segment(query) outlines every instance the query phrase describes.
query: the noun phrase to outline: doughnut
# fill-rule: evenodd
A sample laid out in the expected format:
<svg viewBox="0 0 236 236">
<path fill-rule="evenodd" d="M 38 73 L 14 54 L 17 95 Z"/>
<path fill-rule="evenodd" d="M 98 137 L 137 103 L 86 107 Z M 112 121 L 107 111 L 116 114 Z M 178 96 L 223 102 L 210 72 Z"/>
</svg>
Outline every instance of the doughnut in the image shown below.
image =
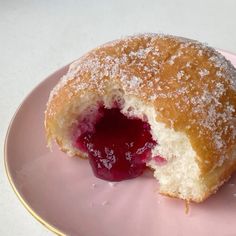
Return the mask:
<svg viewBox="0 0 236 236">
<path fill-rule="evenodd" d="M 201 202 L 217 191 L 222 184 L 227 181 L 236 169 L 236 70 L 226 58 L 214 49 L 197 41 L 176 36 L 159 34 L 141 34 L 127 37 L 107 43 L 89 52 L 71 64 L 67 72 L 53 89 L 50 94 L 45 113 L 45 129 L 48 145 L 54 140 L 59 145 L 60 149 L 69 155 L 88 159 L 95 176 L 108 181 L 120 181 L 138 177 L 147 169 L 151 169 L 154 177 L 159 181 L 159 192 L 164 195 L 194 202 Z"/>
</svg>

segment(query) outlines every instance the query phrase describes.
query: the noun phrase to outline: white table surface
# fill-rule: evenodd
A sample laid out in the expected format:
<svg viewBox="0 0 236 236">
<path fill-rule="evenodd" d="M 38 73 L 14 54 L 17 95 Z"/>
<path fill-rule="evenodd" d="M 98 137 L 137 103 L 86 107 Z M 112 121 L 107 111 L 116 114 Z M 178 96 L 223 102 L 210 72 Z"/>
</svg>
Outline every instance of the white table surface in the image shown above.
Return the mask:
<svg viewBox="0 0 236 236">
<path fill-rule="evenodd" d="M 162 0 L 118 0 L 70 1 L 26 0 L 0 0 L 0 121 L 0 143 L 3 150 L 5 134 L 10 120 L 20 103 L 29 92 L 48 75 L 57 69 L 80 56 L 87 51 L 98 45 L 110 40 L 123 36 L 141 32 L 162 32 L 184 36 L 206 42 L 213 47 L 225 49 L 232 52 L 236 52 L 236 0 L 178 0 L 174 1 Z M 25 209 L 15 195 L 7 180 L 3 163 L 3 152 L 0 164 L 0 235 L 25 235 L 54 235 L 34 219 Z"/>
</svg>

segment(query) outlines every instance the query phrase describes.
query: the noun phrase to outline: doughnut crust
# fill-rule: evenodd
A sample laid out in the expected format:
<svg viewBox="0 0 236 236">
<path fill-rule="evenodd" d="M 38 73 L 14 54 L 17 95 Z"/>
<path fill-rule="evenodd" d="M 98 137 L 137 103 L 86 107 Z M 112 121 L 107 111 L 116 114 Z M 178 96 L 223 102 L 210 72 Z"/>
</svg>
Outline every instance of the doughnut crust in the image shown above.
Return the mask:
<svg viewBox="0 0 236 236">
<path fill-rule="evenodd" d="M 45 126 L 48 142 L 55 139 L 62 149 L 69 154 L 86 158 L 86 154 L 77 149 L 73 145 L 73 127 L 78 124 L 83 114 L 95 111 L 97 105 L 101 100 L 109 109 L 113 100 L 122 100 L 121 102 L 126 108 L 126 103 L 133 106 L 135 111 L 140 111 L 133 114 L 142 118 L 146 117 L 151 124 L 153 135 L 157 140 L 160 133 L 156 132 L 155 125 L 160 124 L 166 132 L 178 133 L 184 137 L 187 141 L 192 153 L 191 162 L 196 170 L 193 178 L 190 168 L 178 181 L 181 185 L 169 177 L 172 173 L 175 179 L 175 169 L 166 171 L 165 181 L 160 181 L 164 167 L 155 167 L 153 163 L 148 165 L 155 170 L 155 176 L 160 182 L 160 192 L 167 195 L 184 199 L 190 201 L 201 202 L 218 189 L 229 178 L 236 168 L 236 69 L 218 52 L 212 48 L 193 40 L 169 35 L 149 34 L 143 34 L 125 38 L 108 43 L 91 51 L 71 64 L 67 73 L 53 90 L 50 95 L 45 114 Z M 181 155 L 164 151 L 168 155 L 167 159 L 170 163 L 175 162 L 175 158 L 181 159 Z M 123 113 L 128 115 L 128 110 L 124 109 Z M 193 179 L 193 183 L 187 182 L 187 179 Z M 150 116 L 151 112 L 154 117 L 152 122 Z M 95 122 L 91 118 L 91 124 Z M 201 190 L 196 192 L 197 187 Z"/>
</svg>

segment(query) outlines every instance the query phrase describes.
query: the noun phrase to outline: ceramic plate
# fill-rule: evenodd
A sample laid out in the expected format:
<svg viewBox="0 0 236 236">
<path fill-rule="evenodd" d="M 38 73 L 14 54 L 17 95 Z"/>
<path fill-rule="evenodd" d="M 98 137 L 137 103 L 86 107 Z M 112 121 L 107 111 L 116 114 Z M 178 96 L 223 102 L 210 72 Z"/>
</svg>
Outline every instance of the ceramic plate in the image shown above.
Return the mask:
<svg viewBox="0 0 236 236">
<path fill-rule="evenodd" d="M 235 221 L 236 217 L 236 175 L 213 196 L 201 204 L 191 204 L 189 214 L 185 214 L 185 205 L 183 201 L 160 196 L 158 192 L 158 182 L 153 179 L 149 171 L 139 178 L 112 184 L 94 177 L 87 161 L 76 158 L 70 158 L 53 146 L 52 153 L 46 146 L 43 121 L 45 107 L 50 91 L 61 76 L 68 71 L 67 65 L 50 76 L 34 89 L 24 101 L 16 113 L 10 125 L 6 139 L 5 148 L 5 163 L 8 177 L 13 188 L 23 204 L 31 213 L 35 217 L 42 223 L 57 234 L 61 234 L 81 236 L 113 236 L 128 235 L 143 236 L 172 235 L 215 235 L 236 235 Z M 223 54 L 236 66 L 236 55 L 225 52 Z"/>
</svg>

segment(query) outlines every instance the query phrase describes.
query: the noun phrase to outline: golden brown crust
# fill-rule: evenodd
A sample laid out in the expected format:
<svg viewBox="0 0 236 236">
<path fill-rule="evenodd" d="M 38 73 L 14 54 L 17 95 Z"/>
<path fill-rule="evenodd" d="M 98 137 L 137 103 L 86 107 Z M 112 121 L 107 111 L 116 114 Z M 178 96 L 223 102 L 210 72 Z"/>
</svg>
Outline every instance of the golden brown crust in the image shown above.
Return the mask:
<svg viewBox="0 0 236 236">
<path fill-rule="evenodd" d="M 90 52 L 71 65 L 68 74 L 61 81 L 51 94 L 46 113 L 45 124 L 48 137 L 52 135 L 51 128 L 57 115 L 63 109 L 64 101 L 78 100 L 87 94 L 102 96 L 110 91 L 107 89 L 113 86 L 123 89 L 126 95 L 132 95 L 140 99 L 145 103 L 154 107 L 157 115 L 156 119 L 177 131 L 184 132 L 188 137 L 198 157 L 198 163 L 203 175 L 221 165 L 226 159 L 233 158 L 229 153 L 236 141 L 235 114 L 236 116 L 236 72 L 232 65 L 220 54 L 213 49 L 195 41 L 173 36 L 149 34 L 130 37 L 116 41 L 104 45 Z"/>
</svg>

